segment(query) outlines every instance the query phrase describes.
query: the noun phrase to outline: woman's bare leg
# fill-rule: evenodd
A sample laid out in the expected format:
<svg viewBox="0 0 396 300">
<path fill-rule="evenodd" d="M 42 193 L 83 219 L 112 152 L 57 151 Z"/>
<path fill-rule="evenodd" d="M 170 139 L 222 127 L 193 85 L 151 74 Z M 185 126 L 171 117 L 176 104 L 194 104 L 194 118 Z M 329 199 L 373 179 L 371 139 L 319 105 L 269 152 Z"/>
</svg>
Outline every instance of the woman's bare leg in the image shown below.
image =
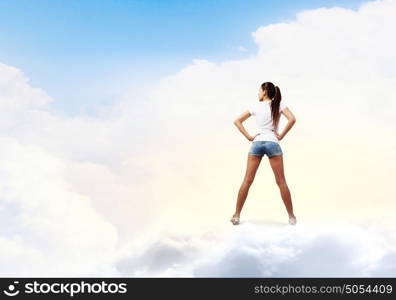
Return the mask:
<svg viewBox="0 0 396 300">
<path fill-rule="evenodd" d="M 281 196 L 286 208 L 286 209 L 290 219 L 290 217 L 295 217 L 293 211 L 291 196 L 288 186 L 286 182 L 284 174 L 283 159 L 283 155 L 277 155 L 270 158 L 269 159 L 270 164 L 272 169 L 273 170 L 276 182 L 280 190 Z"/>
<path fill-rule="evenodd" d="M 239 190 L 238 195 L 235 214 L 233 215 L 239 217 L 243 206 L 248 194 L 249 189 L 254 180 L 256 172 L 258 168 L 261 161 L 262 157 L 256 155 L 248 154 L 247 162 L 247 166 L 245 176 Z"/>
</svg>

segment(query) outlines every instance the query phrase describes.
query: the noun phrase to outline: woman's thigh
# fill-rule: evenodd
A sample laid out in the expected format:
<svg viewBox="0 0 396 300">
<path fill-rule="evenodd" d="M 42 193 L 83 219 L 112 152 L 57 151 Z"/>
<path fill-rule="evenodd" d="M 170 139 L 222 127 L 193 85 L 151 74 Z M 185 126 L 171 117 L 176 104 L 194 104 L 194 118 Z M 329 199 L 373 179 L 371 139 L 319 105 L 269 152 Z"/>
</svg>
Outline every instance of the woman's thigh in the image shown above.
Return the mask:
<svg viewBox="0 0 396 300">
<path fill-rule="evenodd" d="M 255 175 L 262 159 L 262 156 L 255 155 L 251 154 L 248 154 L 247 161 L 247 166 L 244 180 L 249 182 L 253 182 Z"/>
</svg>

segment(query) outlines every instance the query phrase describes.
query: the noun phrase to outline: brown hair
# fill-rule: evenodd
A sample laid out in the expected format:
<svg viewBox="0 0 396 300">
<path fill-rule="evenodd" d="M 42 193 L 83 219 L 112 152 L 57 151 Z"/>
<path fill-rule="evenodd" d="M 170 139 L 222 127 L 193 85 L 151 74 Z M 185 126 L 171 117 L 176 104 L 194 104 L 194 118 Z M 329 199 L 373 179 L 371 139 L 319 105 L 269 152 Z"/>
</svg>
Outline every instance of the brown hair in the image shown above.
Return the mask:
<svg viewBox="0 0 396 300">
<path fill-rule="evenodd" d="M 265 82 L 261 84 L 261 86 L 262 90 L 267 92 L 268 97 L 272 99 L 271 104 L 271 109 L 272 121 L 275 129 L 277 132 L 280 117 L 279 106 L 280 108 L 281 97 L 281 93 L 279 87 L 274 85 L 272 82 Z"/>
</svg>

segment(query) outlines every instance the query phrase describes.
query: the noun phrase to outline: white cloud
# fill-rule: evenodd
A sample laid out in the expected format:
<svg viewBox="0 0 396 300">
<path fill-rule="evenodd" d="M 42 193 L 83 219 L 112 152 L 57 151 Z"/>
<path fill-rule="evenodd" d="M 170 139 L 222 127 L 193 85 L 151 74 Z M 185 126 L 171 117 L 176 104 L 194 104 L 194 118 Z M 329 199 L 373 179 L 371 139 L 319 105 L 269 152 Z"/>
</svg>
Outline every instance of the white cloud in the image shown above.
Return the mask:
<svg viewBox="0 0 396 300">
<path fill-rule="evenodd" d="M 213 229 L 200 234 L 170 234 L 165 230 L 158 235 L 157 239 L 153 239 L 137 252 L 118 261 L 117 268 L 123 276 L 160 277 L 371 277 L 394 276 L 396 270 L 395 266 L 396 242 L 394 233 L 366 226 L 359 226 L 351 223 L 317 224 L 304 223 L 294 227 L 286 225 L 257 224 L 248 220 L 235 229 L 219 231 Z"/>
<path fill-rule="evenodd" d="M 104 109 L 100 118 L 78 117 L 66 118 L 51 111 L 48 105 L 52 100 L 43 90 L 31 87 L 22 72 L 5 64 L 0 64 L 0 139 L 2 143 L 0 154 L 0 249 L 3 259 L 1 273 L 5 275 L 149 274 L 228 275 L 256 273 L 278 276 L 287 273 L 301 275 L 300 265 L 308 265 L 303 274 L 337 274 L 333 260 L 344 262 L 343 274 L 392 274 L 395 270 L 385 264 L 394 260 L 394 250 L 380 251 L 357 239 L 356 234 L 370 234 L 363 230 L 353 229 L 354 241 L 361 247 L 352 251 L 350 241 L 334 231 L 320 231 L 302 239 L 298 230 L 282 239 L 243 239 L 243 235 L 234 235 L 234 244 L 221 244 L 223 248 L 208 260 L 206 249 L 216 248 L 228 236 L 208 238 L 208 232 L 199 227 L 222 223 L 226 226 L 234 208 L 237 192 L 244 174 L 249 144 L 231 123 L 251 102 L 256 101 L 258 85 L 264 81 L 272 81 L 280 86 L 283 98 L 297 117 L 297 123 L 282 142 L 287 182 L 291 191 L 297 218 L 317 224 L 336 218 L 353 222 L 372 222 L 387 228 L 395 225 L 393 212 L 396 208 L 391 189 L 396 168 L 394 157 L 396 146 L 393 136 L 396 126 L 394 118 L 395 63 L 393 59 L 396 44 L 391 38 L 394 29 L 395 1 L 376 1 L 364 5 L 356 11 L 340 8 L 324 8 L 300 12 L 294 21 L 260 27 L 252 35 L 259 48 L 257 56 L 220 63 L 197 59 L 177 73 L 164 78 L 137 99 L 131 91 L 110 109 Z M 245 204 L 243 216 L 274 222 L 284 222 L 285 212 L 272 172 L 264 158 Z M 185 232 L 173 233 L 171 240 L 154 239 L 145 243 L 134 239 L 142 235 L 153 235 L 165 228 L 171 232 L 181 226 Z M 331 253 L 324 252 L 323 270 L 315 268 L 312 260 L 321 261 L 316 255 L 326 249 L 326 245 L 336 245 Z M 228 262 L 244 262 L 245 268 L 233 268 Z M 253 120 L 246 122 L 248 131 L 254 134 Z M 246 226 L 254 232 L 267 228 Z M 370 249 L 366 257 L 361 249 Z M 236 249 L 232 254 L 223 249 Z M 312 233 L 307 227 L 303 234 Z M 136 246 L 128 250 L 130 242 Z M 236 247 L 245 241 L 245 247 Z"/>
<path fill-rule="evenodd" d="M 27 276 L 34 274 L 42 276 L 50 273 L 54 276 L 72 274 L 90 274 L 94 268 L 102 268 L 101 264 L 114 252 L 117 240 L 117 229 L 93 209 L 91 200 L 70 190 L 70 186 L 62 176 L 66 167 L 66 163 L 50 154 L 43 148 L 31 145 L 23 146 L 15 139 L 7 137 L 1 137 L 0 163 L 1 167 L 0 176 L 0 217 L 0 249 L 2 260 L 2 274 L 10 276 Z"/>
</svg>

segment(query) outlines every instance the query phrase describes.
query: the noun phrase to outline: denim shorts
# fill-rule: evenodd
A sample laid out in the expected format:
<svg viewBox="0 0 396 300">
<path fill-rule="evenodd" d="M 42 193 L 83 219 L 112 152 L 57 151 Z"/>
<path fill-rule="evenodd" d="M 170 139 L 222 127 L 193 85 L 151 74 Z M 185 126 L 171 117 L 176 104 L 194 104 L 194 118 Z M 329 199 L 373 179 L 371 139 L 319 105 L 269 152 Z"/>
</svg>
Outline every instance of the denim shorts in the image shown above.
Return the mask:
<svg viewBox="0 0 396 300">
<path fill-rule="evenodd" d="M 282 150 L 279 143 L 271 141 L 253 141 L 252 144 L 248 153 L 249 154 L 257 155 L 262 157 L 265 153 L 268 157 L 271 157 L 277 155 L 283 154 Z"/>
</svg>

